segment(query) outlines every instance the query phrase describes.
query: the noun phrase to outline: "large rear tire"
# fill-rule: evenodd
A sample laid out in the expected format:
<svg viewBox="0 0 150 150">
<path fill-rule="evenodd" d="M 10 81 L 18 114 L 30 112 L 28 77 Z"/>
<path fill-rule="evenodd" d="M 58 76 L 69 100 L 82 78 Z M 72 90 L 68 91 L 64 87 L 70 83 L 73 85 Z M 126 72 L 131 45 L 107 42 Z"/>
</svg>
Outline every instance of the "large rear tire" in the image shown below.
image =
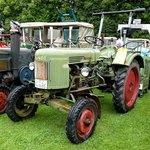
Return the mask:
<svg viewBox="0 0 150 150">
<path fill-rule="evenodd" d="M 116 72 L 115 80 L 113 85 L 113 89 L 112 93 L 113 97 L 113 103 L 116 110 L 116 111 L 120 112 L 125 113 L 132 109 L 133 108 L 135 103 L 138 96 L 139 88 L 140 79 L 139 66 L 138 62 L 135 60 L 134 60 L 129 67 L 123 66 L 125 67 L 120 67 Z"/>
<path fill-rule="evenodd" d="M 0 87 L 0 114 L 6 113 L 5 112 L 7 100 L 7 98 L 10 92 L 10 88 L 6 86 L 1 84 Z"/>
<path fill-rule="evenodd" d="M 76 144 L 81 143 L 88 139 L 93 133 L 95 129 L 96 124 L 98 117 L 98 107 L 95 101 L 88 98 L 81 97 L 73 106 L 70 111 L 67 119 L 66 128 L 66 133 L 68 138 L 71 142 Z"/>
<path fill-rule="evenodd" d="M 7 101 L 7 103 L 6 112 L 8 116 L 11 120 L 15 122 L 20 121 L 24 119 L 30 118 L 34 116 L 36 111 L 37 111 L 38 105 L 36 104 L 30 104 L 24 103 L 24 94 L 28 94 L 32 92 L 26 87 L 27 86 L 22 85 L 17 87 L 9 94 Z"/>
</svg>

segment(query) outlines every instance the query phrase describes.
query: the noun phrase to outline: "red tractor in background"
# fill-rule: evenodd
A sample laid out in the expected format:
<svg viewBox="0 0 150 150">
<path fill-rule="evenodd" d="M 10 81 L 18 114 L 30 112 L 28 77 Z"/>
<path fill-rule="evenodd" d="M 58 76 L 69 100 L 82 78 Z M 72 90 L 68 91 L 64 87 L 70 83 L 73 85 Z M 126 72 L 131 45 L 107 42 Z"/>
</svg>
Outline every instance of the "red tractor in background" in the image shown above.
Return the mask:
<svg viewBox="0 0 150 150">
<path fill-rule="evenodd" d="M 10 41 L 10 34 L 0 34 L 0 48 L 4 48 L 9 47 Z"/>
</svg>

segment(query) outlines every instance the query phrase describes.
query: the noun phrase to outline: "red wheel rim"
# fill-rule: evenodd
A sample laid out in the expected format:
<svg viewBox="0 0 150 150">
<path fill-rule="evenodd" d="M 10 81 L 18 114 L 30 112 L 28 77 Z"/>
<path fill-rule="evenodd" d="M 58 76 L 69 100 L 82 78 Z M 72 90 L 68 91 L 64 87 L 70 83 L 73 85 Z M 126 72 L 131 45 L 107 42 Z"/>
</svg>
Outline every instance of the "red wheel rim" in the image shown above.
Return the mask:
<svg viewBox="0 0 150 150">
<path fill-rule="evenodd" d="M 139 88 L 139 72 L 137 67 L 133 67 L 133 69 L 132 67 L 130 71 L 129 71 L 126 79 L 125 90 L 124 97 L 125 95 L 125 102 L 126 106 L 131 107 L 132 107 L 132 106 L 134 103 L 137 97 L 138 92 Z"/>
<path fill-rule="evenodd" d="M 0 92 L 0 112 L 1 112 L 5 109 L 7 97 L 7 94 L 3 92 Z"/>
<path fill-rule="evenodd" d="M 87 108 L 83 110 L 78 120 L 77 125 L 77 129 L 78 135 L 82 138 L 86 137 L 91 131 L 93 127 L 95 118 L 95 115 L 93 110 L 89 108 Z"/>
</svg>

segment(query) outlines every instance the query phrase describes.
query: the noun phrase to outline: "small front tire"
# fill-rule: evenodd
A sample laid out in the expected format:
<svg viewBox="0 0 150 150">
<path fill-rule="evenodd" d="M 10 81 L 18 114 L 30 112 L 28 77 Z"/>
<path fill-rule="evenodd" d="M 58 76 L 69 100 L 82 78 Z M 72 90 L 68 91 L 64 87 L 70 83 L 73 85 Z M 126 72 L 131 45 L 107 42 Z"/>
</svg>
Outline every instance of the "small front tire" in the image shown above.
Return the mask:
<svg viewBox="0 0 150 150">
<path fill-rule="evenodd" d="M 27 94 L 31 93 L 32 92 L 28 89 L 29 88 L 23 85 L 20 86 L 16 87 L 9 95 L 7 101 L 7 103 L 6 112 L 8 116 L 11 120 L 15 122 L 20 121 L 24 119 L 30 118 L 34 116 L 36 111 L 37 111 L 38 105 L 36 104 L 30 104 L 24 103 L 24 95 Z"/>
<path fill-rule="evenodd" d="M 98 117 L 98 107 L 95 101 L 89 98 L 86 98 L 82 97 L 74 104 L 70 111 L 67 119 L 66 128 L 66 133 L 68 138 L 71 142 L 76 144 L 81 143 L 88 139 L 93 133 L 94 132 Z"/>
</svg>

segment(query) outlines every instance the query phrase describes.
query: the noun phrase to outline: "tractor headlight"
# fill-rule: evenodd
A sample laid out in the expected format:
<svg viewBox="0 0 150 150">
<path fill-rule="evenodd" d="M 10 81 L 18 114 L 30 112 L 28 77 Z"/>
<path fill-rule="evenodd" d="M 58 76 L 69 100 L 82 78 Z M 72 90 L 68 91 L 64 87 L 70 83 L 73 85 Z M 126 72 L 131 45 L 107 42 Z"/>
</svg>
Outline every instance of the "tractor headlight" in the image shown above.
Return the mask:
<svg viewBox="0 0 150 150">
<path fill-rule="evenodd" d="M 35 66 L 34 62 L 30 62 L 32 63 L 29 63 L 29 68 L 30 70 L 34 70 L 35 68 Z"/>
<path fill-rule="evenodd" d="M 81 75 L 85 77 L 87 77 L 88 76 L 90 72 L 90 68 L 86 67 L 85 67 L 81 69 Z"/>
</svg>

